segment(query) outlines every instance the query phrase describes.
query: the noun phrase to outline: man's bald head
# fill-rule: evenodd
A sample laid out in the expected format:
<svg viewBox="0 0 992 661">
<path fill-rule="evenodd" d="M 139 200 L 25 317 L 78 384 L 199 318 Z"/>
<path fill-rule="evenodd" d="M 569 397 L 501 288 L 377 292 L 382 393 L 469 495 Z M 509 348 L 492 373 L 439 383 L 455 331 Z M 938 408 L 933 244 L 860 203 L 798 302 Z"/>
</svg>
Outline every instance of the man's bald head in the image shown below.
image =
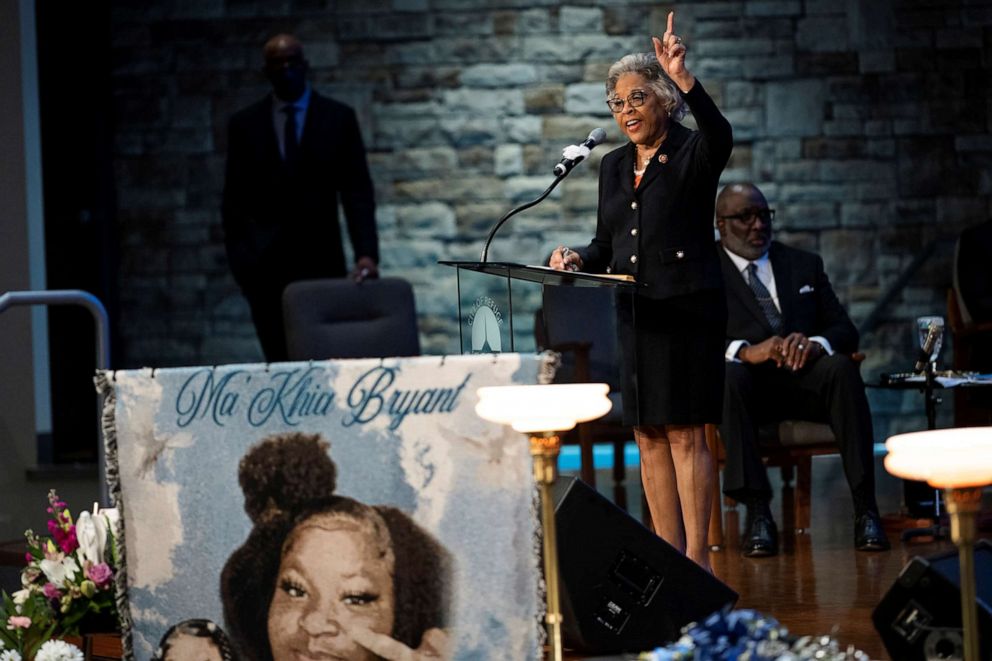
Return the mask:
<svg viewBox="0 0 992 661">
<path fill-rule="evenodd" d="M 763 194 L 752 182 L 727 185 L 718 195 L 716 205 L 716 226 L 719 231 L 722 244 L 730 251 L 744 258 L 752 261 L 761 257 L 769 249 L 772 234 L 771 225 L 772 213 Z"/>
<path fill-rule="evenodd" d="M 286 33 L 281 33 L 274 36 L 267 41 L 263 47 L 263 55 L 267 66 L 270 60 L 278 60 L 293 57 L 303 58 L 303 45 L 294 35 Z"/>
<path fill-rule="evenodd" d="M 285 33 L 281 33 L 274 36 L 266 42 L 263 48 L 264 64 L 264 73 L 272 85 L 275 94 L 279 99 L 289 102 L 296 101 L 303 94 L 306 84 L 306 75 L 308 64 L 304 56 L 302 43 L 293 35 Z"/>
<path fill-rule="evenodd" d="M 726 185 L 720 192 L 717 198 L 716 205 L 716 214 L 718 217 L 732 214 L 736 211 L 729 211 L 730 207 L 737 208 L 741 196 L 749 200 L 753 199 L 756 200 L 760 198 L 762 204 L 767 208 L 767 203 L 761 191 L 753 183 L 747 182 Z"/>
</svg>

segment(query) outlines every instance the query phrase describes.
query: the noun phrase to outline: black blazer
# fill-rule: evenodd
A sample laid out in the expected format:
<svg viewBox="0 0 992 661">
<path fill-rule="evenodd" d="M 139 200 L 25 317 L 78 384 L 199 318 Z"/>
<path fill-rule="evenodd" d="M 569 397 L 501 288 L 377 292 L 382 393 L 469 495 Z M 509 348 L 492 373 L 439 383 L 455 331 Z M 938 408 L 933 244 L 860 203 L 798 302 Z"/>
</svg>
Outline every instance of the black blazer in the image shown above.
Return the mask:
<svg viewBox="0 0 992 661">
<path fill-rule="evenodd" d="M 272 117 L 271 95 L 233 115 L 228 126 L 228 149 L 222 215 L 228 259 L 236 280 L 244 288 L 281 286 L 297 280 L 347 275 L 338 217 L 339 197 L 344 210 L 355 257 L 367 256 L 379 261 L 373 188 L 366 161 L 365 152 L 354 111 L 346 105 L 312 92 L 302 132 L 299 163 L 291 172 L 280 155 Z"/>
<path fill-rule="evenodd" d="M 822 336 L 829 341 L 833 350 L 842 353 L 851 353 L 857 351 L 859 338 L 857 331 L 833 290 L 823 267 L 822 259 L 816 254 L 790 247 L 773 241 L 769 250 L 769 257 L 774 275 L 783 320 L 782 337 L 796 331 L 808 336 Z M 751 289 L 733 262 L 717 242 L 724 277 L 728 311 L 727 346 L 734 340 L 745 340 L 752 344 L 762 342 L 774 334 Z"/>
<path fill-rule="evenodd" d="M 595 239 L 580 253 L 585 271 L 631 274 L 644 286 L 639 293 L 650 298 L 661 299 L 721 286 L 721 273 L 713 239 L 714 204 L 719 177 L 729 158 L 733 146 L 732 129 L 697 79 L 692 89 L 683 95 L 696 120 L 700 131 L 693 131 L 675 122 L 671 124 L 668 136 L 648 166 L 637 189 L 633 188 L 633 169 L 635 162 L 635 145 L 629 143 L 607 154 L 602 160 L 600 168 L 598 217 Z"/>
<path fill-rule="evenodd" d="M 989 262 L 992 258 L 992 221 L 987 221 L 981 224 L 965 229 L 958 240 L 956 262 L 956 280 L 961 298 L 965 304 L 971 322 L 976 323 L 992 321 L 992 267 Z"/>
</svg>

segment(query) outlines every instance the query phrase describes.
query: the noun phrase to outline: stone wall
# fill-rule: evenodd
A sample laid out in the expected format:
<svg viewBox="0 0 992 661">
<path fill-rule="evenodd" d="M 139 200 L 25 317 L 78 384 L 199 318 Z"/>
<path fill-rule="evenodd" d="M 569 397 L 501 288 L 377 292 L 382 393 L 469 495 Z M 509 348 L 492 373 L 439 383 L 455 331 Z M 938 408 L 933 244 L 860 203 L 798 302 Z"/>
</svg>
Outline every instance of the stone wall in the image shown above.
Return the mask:
<svg viewBox="0 0 992 661">
<path fill-rule="evenodd" d="M 424 352 L 458 352 L 454 273 L 435 264 L 440 259 L 478 259 L 486 231 L 503 212 L 544 190 L 561 148 L 602 125 L 611 138 L 544 203 L 509 222 L 494 244 L 491 258 L 536 263 L 557 243 L 582 244 L 595 227 L 597 159 L 620 142 L 620 133 L 607 111 L 601 86 L 607 66 L 625 52 L 651 49 L 650 34 L 662 34 L 668 9 L 677 10 L 677 28 L 689 45 L 688 65 L 705 84 L 734 126 L 736 147 L 723 181 L 755 180 L 775 207 L 778 239 L 821 252 L 841 298 L 860 324 L 917 255 L 936 239 L 937 249 L 882 312 L 878 328 L 863 338 L 866 378 L 908 366 L 913 350 L 912 317 L 944 311 L 955 233 L 989 216 L 992 187 L 992 138 L 990 134 L 992 3 L 978 0 L 835 0 L 691 1 L 675 5 L 616 0 L 335 0 L 230 1 L 149 0 L 140 4 L 115 2 L 114 27 L 118 220 L 122 254 L 122 366 L 225 363 L 261 359 L 245 304 L 227 270 L 219 218 L 227 116 L 267 92 L 260 72 L 260 46 L 275 30 L 293 31 L 305 42 L 316 88 L 355 106 L 364 132 L 376 189 L 384 274 L 407 277 L 415 287 Z M 921 427 L 922 402 L 916 393 L 872 392 L 879 438 L 894 430 Z"/>
</svg>

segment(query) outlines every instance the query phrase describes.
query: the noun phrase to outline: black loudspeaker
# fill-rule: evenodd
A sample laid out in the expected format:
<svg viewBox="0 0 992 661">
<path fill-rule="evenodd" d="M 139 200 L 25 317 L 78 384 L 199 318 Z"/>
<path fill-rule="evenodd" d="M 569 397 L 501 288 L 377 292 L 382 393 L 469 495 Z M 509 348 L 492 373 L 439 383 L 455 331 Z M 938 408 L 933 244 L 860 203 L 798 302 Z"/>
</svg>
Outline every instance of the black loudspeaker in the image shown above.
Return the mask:
<svg viewBox="0 0 992 661">
<path fill-rule="evenodd" d="M 577 651 L 601 654 L 646 651 L 677 639 L 684 624 L 699 620 L 737 600 L 736 593 L 587 485 L 576 478 L 559 478 L 554 485 L 555 510 L 563 618 L 564 646 Z"/>
<path fill-rule="evenodd" d="M 873 612 L 873 623 L 891 657 L 903 661 L 928 661 L 938 659 L 963 659 L 960 580 L 958 553 L 954 550 L 925 558 L 915 557 L 905 567 Z M 992 544 L 987 540 L 979 540 L 974 549 L 978 629 L 980 633 L 981 659 L 992 659 L 992 556 Z"/>
</svg>

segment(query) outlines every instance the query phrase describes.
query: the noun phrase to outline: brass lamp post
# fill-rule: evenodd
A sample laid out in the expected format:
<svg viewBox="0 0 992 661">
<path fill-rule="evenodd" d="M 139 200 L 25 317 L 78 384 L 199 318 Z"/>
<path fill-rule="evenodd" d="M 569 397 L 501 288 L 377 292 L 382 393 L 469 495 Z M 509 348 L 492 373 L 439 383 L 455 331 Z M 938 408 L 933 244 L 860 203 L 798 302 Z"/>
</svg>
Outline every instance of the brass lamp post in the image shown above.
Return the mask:
<svg viewBox="0 0 992 661">
<path fill-rule="evenodd" d="M 613 405 L 607 396 L 609 389 L 607 383 L 589 384 L 564 384 L 525 386 L 482 387 L 478 389 L 477 414 L 484 419 L 510 425 L 517 431 L 529 434 L 535 481 L 540 489 L 544 566 L 546 589 L 546 623 L 552 660 L 562 660 L 562 617 L 559 599 L 559 579 L 554 506 L 551 490 L 556 476 L 557 462 L 561 442 L 557 432 L 570 430 L 578 423 L 594 419 L 606 414 Z"/>
<path fill-rule="evenodd" d="M 975 520 L 981 504 L 982 487 L 992 483 L 992 427 L 974 427 L 925 431 L 896 435 L 886 441 L 887 455 L 884 462 L 889 473 L 905 479 L 926 481 L 935 488 L 944 489 L 946 506 L 951 518 L 951 538 L 958 548 L 965 661 L 979 661 L 979 634 L 977 620 L 974 564 Z"/>
</svg>

